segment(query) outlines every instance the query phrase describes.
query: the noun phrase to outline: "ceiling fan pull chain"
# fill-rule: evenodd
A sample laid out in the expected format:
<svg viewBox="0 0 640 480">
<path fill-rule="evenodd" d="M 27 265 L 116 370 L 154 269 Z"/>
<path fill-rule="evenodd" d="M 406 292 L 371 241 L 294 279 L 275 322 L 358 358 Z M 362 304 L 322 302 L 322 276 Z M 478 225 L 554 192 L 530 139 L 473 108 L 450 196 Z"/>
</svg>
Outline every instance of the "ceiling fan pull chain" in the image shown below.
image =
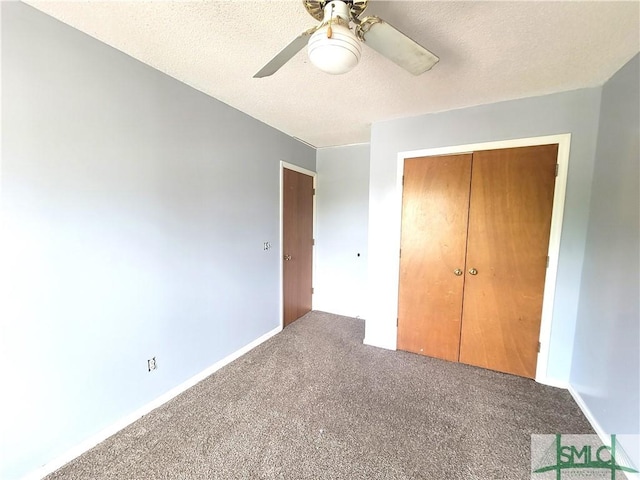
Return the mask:
<svg viewBox="0 0 640 480">
<path fill-rule="evenodd" d="M 328 25 L 327 32 L 327 38 L 332 38 L 333 31 L 332 30 L 332 26 L 331 26 L 333 18 L 333 13 L 335 5 L 332 2 L 331 7 L 331 13 Z"/>
</svg>

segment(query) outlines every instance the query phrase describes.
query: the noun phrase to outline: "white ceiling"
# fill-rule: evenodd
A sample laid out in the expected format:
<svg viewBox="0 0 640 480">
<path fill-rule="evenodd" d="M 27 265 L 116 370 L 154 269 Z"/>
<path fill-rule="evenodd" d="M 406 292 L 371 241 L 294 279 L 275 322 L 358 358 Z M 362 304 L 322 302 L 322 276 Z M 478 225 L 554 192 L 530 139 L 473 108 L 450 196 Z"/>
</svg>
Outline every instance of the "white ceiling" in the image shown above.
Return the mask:
<svg viewBox="0 0 640 480">
<path fill-rule="evenodd" d="M 302 1 L 244 0 L 174 1 L 137 1 L 26 1 L 31 5 L 143 62 L 282 131 L 318 147 L 368 142 L 372 122 L 556 92 L 601 85 L 640 50 L 640 2 L 595 1 L 584 2 L 404 1 L 370 0 L 366 15 L 378 15 L 438 55 L 441 61 L 430 71 L 416 78 L 365 46 L 359 66 L 347 75 L 333 76 L 317 71 L 309 62 L 304 50 L 273 76 L 256 80 L 252 76 L 296 36 L 317 23 L 302 6 Z"/>
</svg>

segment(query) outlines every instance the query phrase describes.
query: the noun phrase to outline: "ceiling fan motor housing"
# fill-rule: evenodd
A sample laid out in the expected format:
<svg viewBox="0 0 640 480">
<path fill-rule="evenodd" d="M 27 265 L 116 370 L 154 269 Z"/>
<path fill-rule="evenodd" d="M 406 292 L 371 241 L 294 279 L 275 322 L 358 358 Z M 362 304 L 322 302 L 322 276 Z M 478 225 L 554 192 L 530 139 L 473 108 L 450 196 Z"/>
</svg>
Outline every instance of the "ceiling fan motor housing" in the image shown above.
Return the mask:
<svg viewBox="0 0 640 480">
<path fill-rule="evenodd" d="M 303 4 L 308 13 L 314 18 L 319 21 L 322 21 L 324 17 L 324 10 L 327 4 L 333 0 L 303 0 Z M 349 9 L 351 18 L 358 18 L 364 11 L 367 7 L 368 0 L 343 0 L 343 3 L 347 4 Z"/>
<path fill-rule="evenodd" d="M 349 27 L 350 17 L 351 17 L 349 5 L 342 1 L 336 0 L 327 3 L 324 7 L 324 15 L 322 24 L 313 34 L 309 40 L 307 49 L 310 60 L 319 69 L 330 74 L 341 74 L 346 73 L 352 69 L 358 64 L 361 54 L 361 44 Z"/>
</svg>

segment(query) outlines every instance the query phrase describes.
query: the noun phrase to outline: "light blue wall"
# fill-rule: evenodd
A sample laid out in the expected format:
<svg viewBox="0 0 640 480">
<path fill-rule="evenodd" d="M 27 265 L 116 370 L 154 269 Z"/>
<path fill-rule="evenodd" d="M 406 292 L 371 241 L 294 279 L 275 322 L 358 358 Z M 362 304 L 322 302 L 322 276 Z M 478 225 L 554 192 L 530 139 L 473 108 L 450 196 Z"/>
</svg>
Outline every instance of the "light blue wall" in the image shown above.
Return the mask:
<svg viewBox="0 0 640 480">
<path fill-rule="evenodd" d="M 396 240 L 389 240 L 388 230 L 400 232 L 397 198 L 397 154 L 404 151 L 568 133 L 572 133 L 568 178 L 553 316 L 549 362 L 547 374 L 553 381 L 568 382 L 587 227 L 600 104 L 601 88 L 593 88 L 499 103 L 378 123 L 372 125 L 370 177 L 369 220 L 369 311 L 366 315 L 366 339 L 395 338 L 397 310 L 397 284 L 399 235 L 395 235 Z"/>
<path fill-rule="evenodd" d="M 281 160 L 315 170 L 315 150 L 21 3 L 2 1 L 2 142 L 1 193 L 2 209 L 0 317 L 1 327 L 0 363 L 3 392 L 0 429 L 1 479 L 12 479 L 38 467 L 279 325 L 279 164 Z M 148 374 L 145 360 L 155 355 L 160 369 Z M 273 244 L 271 251 L 262 251 L 265 240 Z"/>
<path fill-rule="evenodd" d="M 315 266 L 313 303 L 314 309 L 355 317 L 364 315 L 366 297 L 367 275 L 367 239 L 369 164 L 370 148 L 367 144 L 318 149 L 317 154 L 317 201 Z"/>
<path fill-rule="evenodd" d="M 589 221 L 570 381 L 596 420 L 607 434 L 640 434 L 640 199 L 640 57 L 636 56 L 604 85 L 602 96 L 596 159 L 589 214 Z M 640 465 L 640 446 L 637 439 L 621 438 L 623 445 L 634 458 L 636 467 Z"/>
</svg>

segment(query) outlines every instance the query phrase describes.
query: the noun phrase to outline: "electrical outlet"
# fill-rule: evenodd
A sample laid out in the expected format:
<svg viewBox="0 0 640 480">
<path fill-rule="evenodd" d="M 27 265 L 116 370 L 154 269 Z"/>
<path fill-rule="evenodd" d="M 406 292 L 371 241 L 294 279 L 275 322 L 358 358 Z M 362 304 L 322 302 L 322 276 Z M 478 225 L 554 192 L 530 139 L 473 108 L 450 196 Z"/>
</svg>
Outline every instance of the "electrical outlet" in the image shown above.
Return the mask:
<svg viewBox="0 0 640 480">
<path fill-rule="evenodd" d="M 271 245 L 270 242 L 264 242 L 263 245 L 263 250 L 269 250 L 271 249 Z"/>
<path fill-rule="evenodd" d="M 152 370 L 156 370 L 157 368 L 156 358 L 154 357 L 150 359 L 148 359 L 148 371 L 151 372 Z"/>
</svg>

